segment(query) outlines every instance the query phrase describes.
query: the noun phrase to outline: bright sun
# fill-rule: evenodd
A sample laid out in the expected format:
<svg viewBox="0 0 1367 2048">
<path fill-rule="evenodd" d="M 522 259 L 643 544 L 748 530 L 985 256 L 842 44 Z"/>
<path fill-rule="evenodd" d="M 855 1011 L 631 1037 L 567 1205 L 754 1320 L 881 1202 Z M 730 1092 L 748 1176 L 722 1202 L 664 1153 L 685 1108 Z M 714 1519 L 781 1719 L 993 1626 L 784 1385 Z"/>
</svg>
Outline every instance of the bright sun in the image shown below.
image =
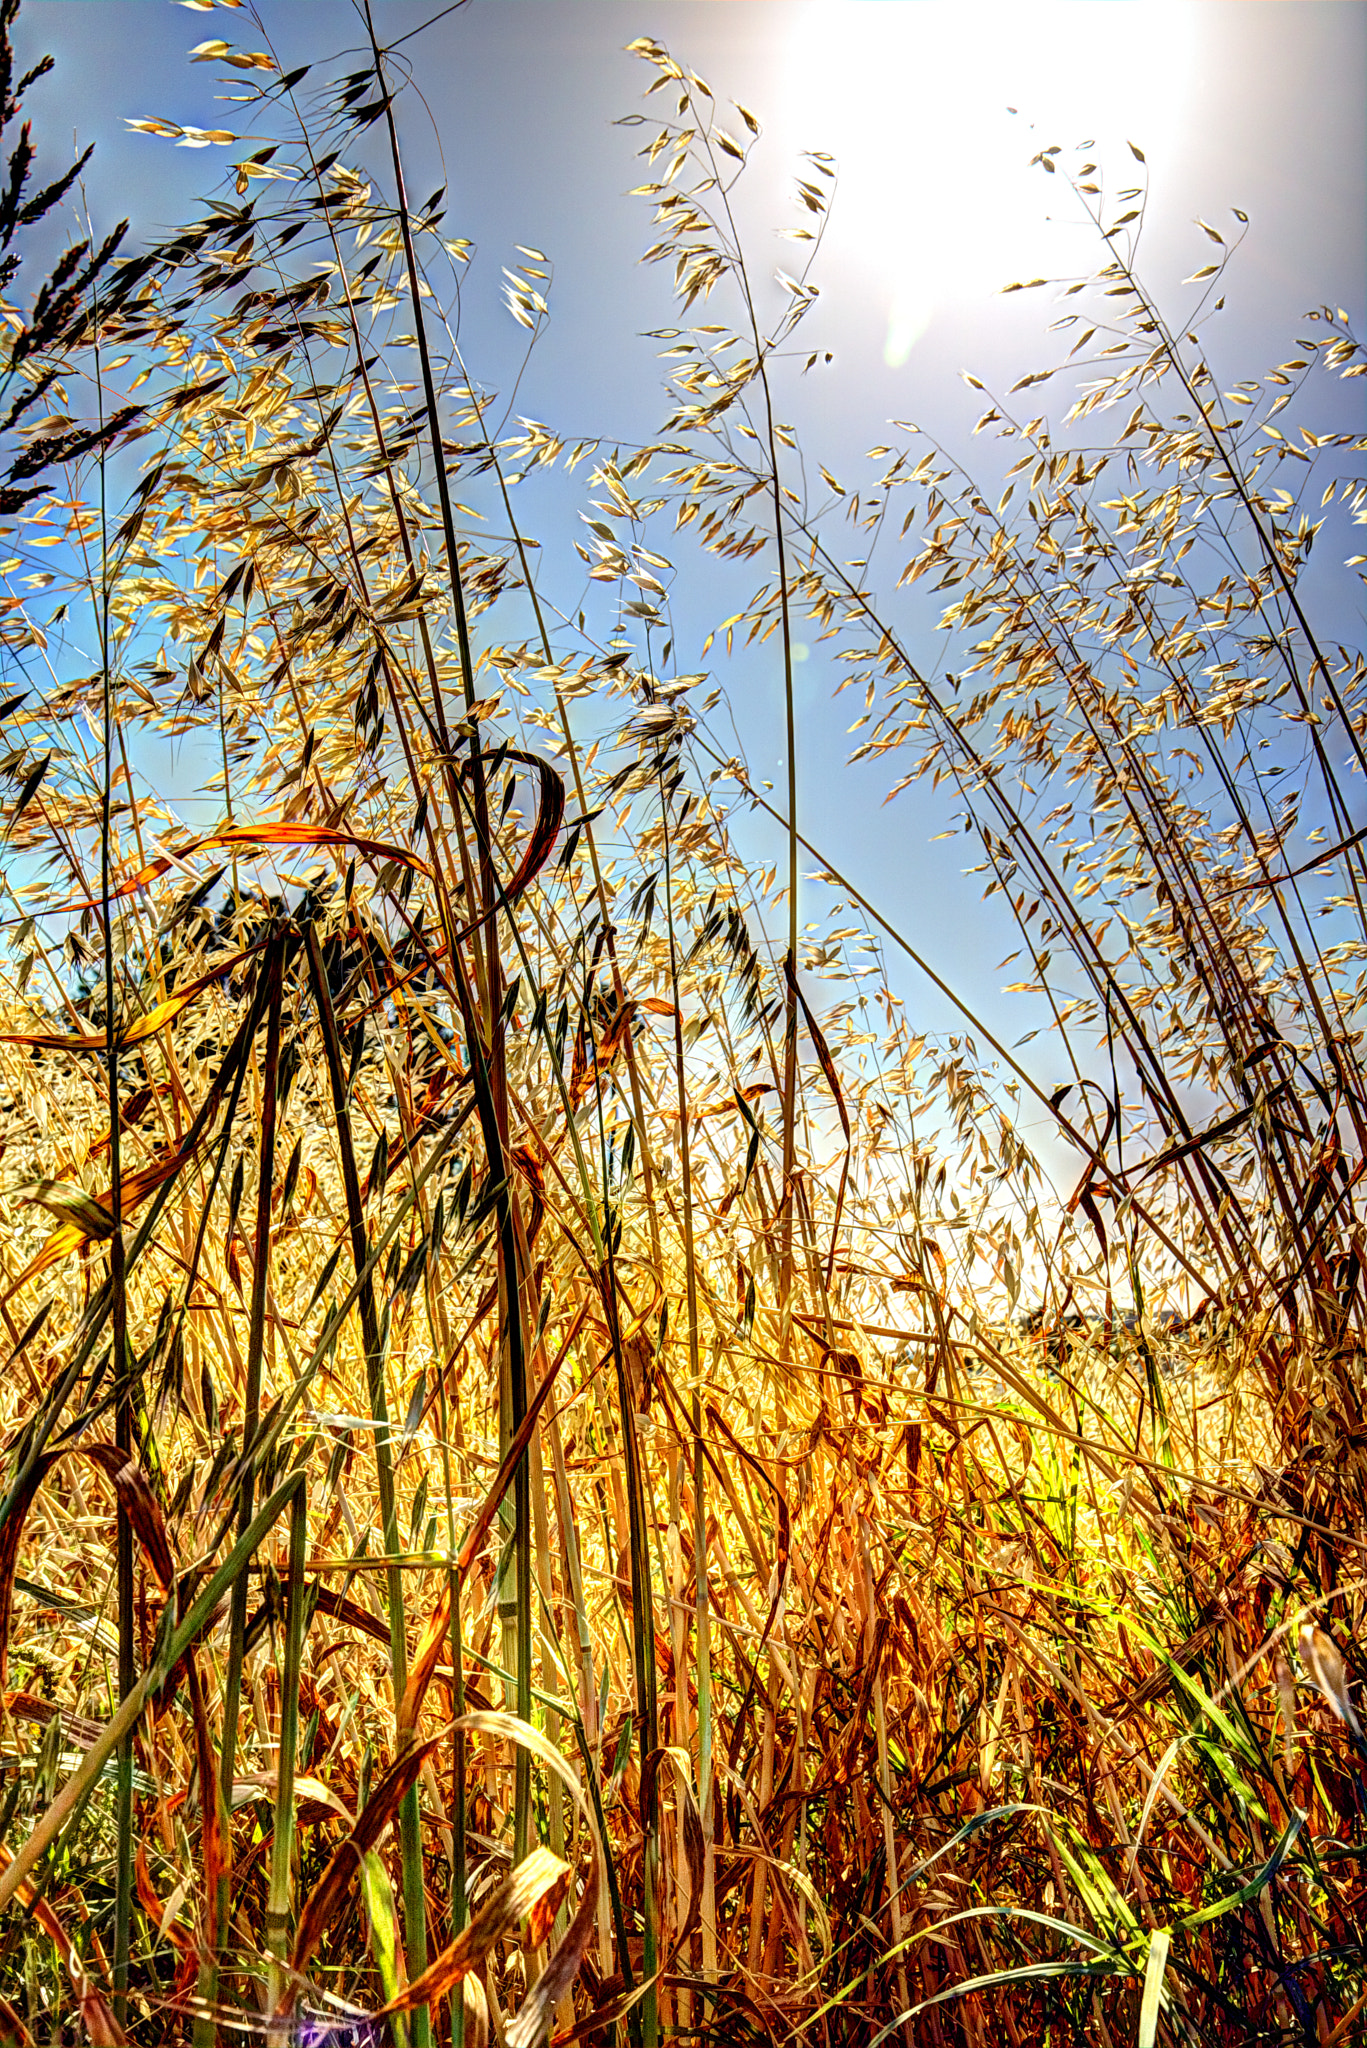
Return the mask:
<svg viewBox="0 0 1367 2048">
<path fill-rule="evenodd" d="M 884 360 L 901 365 L 942 305 L 988 294 L 1009 281 L 1067 261 L 1047 221 L 1052 193 L 1027 161 L 1041 147 L 1092 141 L 1112 188 L 1139 180 L 1125 142 L 1133 139 L 1160 170 L 1179 127 L 1190 69 L 1193 13 L 1186 0 L 853 0 L 813 0 L 789 43 L 785 101 L 796 131 L 812 146 L 829 148 L 840 160 L 837 242 L 880 270 L 889 318 Z"/>
</svg>

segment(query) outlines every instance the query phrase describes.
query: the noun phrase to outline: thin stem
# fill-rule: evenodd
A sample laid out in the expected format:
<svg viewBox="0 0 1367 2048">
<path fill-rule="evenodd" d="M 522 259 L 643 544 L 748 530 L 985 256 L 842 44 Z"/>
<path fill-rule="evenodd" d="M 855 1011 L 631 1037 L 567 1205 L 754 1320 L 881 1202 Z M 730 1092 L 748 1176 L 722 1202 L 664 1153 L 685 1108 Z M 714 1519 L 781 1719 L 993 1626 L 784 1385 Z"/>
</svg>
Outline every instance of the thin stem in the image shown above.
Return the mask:
<svg viewBox="0 0 1367 2048">
<path fill-rule="evenodd" d="M 294 1785 L 299 1734 L 299 1697 L 307 1596 L 304 1575 L 307 1541 L 308 1484 L 302 1482 L 292 1500 L 288 1560 L 286 1641 L 281 1680 L 279 1745 L 273 1841 L 265 1923 L 265 1945 L 273 1960 L 267 1972 L 269 2011 L 276 2012 L 287 1981 L 284 1966 L 289 1950 L 290 1909 L 295 1841 Z"/>
<path fill-rule="evenodd" d="M 264 973 L 268 994 L 266 1055 L 261 1085 L 257 1202 L 243 1410 L 242 1445 L 243 1471 L 239 1490 L 238 1527 L 243 1536 L 253 1521 L 255 1474 L 254 1450 L 259 1421 L 271 1239 L 283 985 L 283 936 L 272 938 Z M 231 1817 L 236 1769 L 238 1718 L 245 1652 L 248 1582 L 245 1571 L 234 1584 L 230 1612 L 228 1661 L 222 1708 L 220 1776 L 224 1812 Z M 230 1924 L 233 1872 L 231 1833 L 226 1836 L 216 1906 L 216 1920 L 221 1948 Z"/>
</svg>

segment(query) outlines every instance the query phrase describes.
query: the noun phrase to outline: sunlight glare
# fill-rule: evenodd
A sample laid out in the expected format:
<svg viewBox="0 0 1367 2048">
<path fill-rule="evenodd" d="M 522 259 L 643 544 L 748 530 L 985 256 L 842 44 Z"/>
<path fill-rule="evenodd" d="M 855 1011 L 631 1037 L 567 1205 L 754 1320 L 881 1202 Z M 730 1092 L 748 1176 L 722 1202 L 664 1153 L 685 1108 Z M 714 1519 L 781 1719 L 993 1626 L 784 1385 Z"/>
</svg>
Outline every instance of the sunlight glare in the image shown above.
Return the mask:
<svg viewBox="0 0 1367 2048">
<path fill-rule="evenodd" d="M 1067 254 L 1049 220 L 1063 192 L 1028 164 L 1037 151 L 1056 142 L 1065 149 L 1091 138 L 1110 191 L 1141 182 L 1142 173 L 1125 144 L 1132 139 L 1159 170 L 1176 137 L 1190 70 L 1193 13 L 1187 0 L 972 0 L 815 0 L 799 21 L 788 51 L 785 110 L 804 147 L 828 148 L 839 160 L 840 180 L 832 244 L 879 266 L 888 320 L 884 359 L 893 368 L 904 363 L 942 305 L 995 293 L 1006 282 L 1067 266 Z"/>
</svg>

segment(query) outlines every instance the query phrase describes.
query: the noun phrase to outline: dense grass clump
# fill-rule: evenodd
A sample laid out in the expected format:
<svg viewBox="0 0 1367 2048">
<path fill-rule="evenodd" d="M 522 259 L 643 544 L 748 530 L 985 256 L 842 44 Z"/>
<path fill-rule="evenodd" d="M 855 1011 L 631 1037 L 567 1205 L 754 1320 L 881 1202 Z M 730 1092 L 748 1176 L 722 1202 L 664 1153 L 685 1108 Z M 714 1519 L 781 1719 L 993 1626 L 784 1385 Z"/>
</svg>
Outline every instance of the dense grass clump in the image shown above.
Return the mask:
<svg viewBox="0 0 1367 2048">
<path fill-rule="evenodd" d="M 764 327 L 732 209 L 759 126 L 652 43 L 642 191 L 677 294 L 670 413 L 650 446 L 576 442 L 508 411 L 447 320 L 472 254 L 442 205 L 405 194 L 399 64 L 377 42 L 345 77 L 281 73 L 264 46 L 204 45 L 284 144 L 239 150 L 228 193 L 155 247 L 74 247 L 36 293 L 0 254 L 15 310 L 2 332 L 7 964 L 1 969 L 6 1353 L 0 1552 L 0 2040 L 609 2043 L 1349 2043 L 1366 2023 L 1367 1809 L 1359 1686 L 1365 1514 L 1363 1160 L 1364 662 L 1323 550 L 1340 548 L 1367 490 L 1345 400 L 1365 361 L 1342 316 L 1323 309 L 1269 377 L 1222 389 L 1202 339 L 1232 251 L 1215 228 L 1180 308 L 1157 305 L 1132 262 L 1145 199 L 1046 153 L 1098 230 L 1099 271 L 1056 288 L 1050 417 L 984 392 L 982 482 L 910 426 L 856 485 L 799 462 L 792 428 L 832 163 L 806 162 L 784 317 Z M 864 693 L 858 748 L 968 835 L 1044 1026 L 1014 1050 L 981 1018 L 927 1038 L 889 986 L 890 955 L 929 962 L 809 840 L 798 812 L 792 654 L 800 621 Z M 755 781 L 716 721 L 720 684 L 675 660 L 675 585 L 758 579 L 716 639 L 759 647 L 785 685 L 787 790 Z M 0 89 L 12 156 L 5 247 L 67 195 L 31 194 L 3 1 Z M 561 468 L 586 490 L 578 555 L 526 533 L 539 473 Z M 153 787 L 148 764 L 167 737 L 208 768 L 189 823 Z M 548 317 L 549 265 L 528 251 L 507 300 L 533 340 Z M 777 867 L 746 865 L 756 809 L 780 832 Z"/>
</svg>

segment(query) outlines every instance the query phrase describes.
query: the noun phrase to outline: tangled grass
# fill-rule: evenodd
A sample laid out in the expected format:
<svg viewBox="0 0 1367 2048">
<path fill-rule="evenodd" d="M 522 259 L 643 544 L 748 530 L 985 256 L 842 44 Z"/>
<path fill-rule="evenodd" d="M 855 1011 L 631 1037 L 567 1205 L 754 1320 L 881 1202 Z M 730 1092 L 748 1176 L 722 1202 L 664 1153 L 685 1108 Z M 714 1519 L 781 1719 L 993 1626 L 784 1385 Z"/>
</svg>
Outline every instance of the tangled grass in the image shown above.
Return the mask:
<svg viewBox="0 0 1367 2048">
<path fill-rule="evenodd" d="M 6 2041 L 614 2042 L 1349 2043 L 1367 2023 L 1359 1626 L 1364 1578 L 1362 971 L 1367 856 L 1342 758 L 1363 765 L 1363 654 L 1333 637 L 1345 601 L 1307 559 L 1327 521 L 1361 518 L 1361 440 L 1343 420 L 1363 351 L 1327 309 L 1270 377 L 1222 391 L 1201 336 L 1232 251 L 1223 239 L 1170 319 L 1133 266 L 1144 196 L 1070 173 L 1104 252 L 1096 277 L 1060 281 L 1061 362 L 1019 380 L 1068 392 L 1060 425 L 987 395 L 980 429 L 999 504 L 925 433 L 874 450 L 872 480 L 809 494 L 787 424 L 834 166 L 807 162 L 783 318 L 763 326 L 731 205 L 760 126 L 651 42 L 645 196 L 679 301 L 670 416 L 650 446 L 568 445 L 465 367 L 450 314 L 472 250 L 402 183 L 400 60 L 376 41 L 345 77 L 282 76 L 256 16 L 257 49 L 203 45 L 292 144 L 242 153 L 232 195 L 146 251 L 77 246 L 5 328 L 6 819 L 4 1500 L 0 1510 L 0 2031 Z M 859 755 L 893 754 L 901 786 L 948 787 L 1048 1022 L 1047 1067 L 967 1012 L 957 1035 L 918 1035 L 890 984 L 892 954 L 930 965 L 801 830 L 792 662 L 799 619 L 865 692 Z M 789 785 L 777 799 L 717 735 L 715 681 L 674 661 L 671 591 L 720 561 L 761 581 L 718 635 L 764 648 L 784 678 Z M 584 476 L 588 521 L 566 567 L 524 531 L 540 470 Z M 207 767 L 192 827 L 148 780 L 154 740 Z M 527 251 L 507 301 L 534 341 L 548 317 L 548 264 Z M 5 249 L 65 194 L 27 192 L 22 139 L 0 223 Z M 783 871 L 746 865 L 755 810 L 782 829 Z M 3 0 L 3 114 L 18 108 Z"/>
</svg>

